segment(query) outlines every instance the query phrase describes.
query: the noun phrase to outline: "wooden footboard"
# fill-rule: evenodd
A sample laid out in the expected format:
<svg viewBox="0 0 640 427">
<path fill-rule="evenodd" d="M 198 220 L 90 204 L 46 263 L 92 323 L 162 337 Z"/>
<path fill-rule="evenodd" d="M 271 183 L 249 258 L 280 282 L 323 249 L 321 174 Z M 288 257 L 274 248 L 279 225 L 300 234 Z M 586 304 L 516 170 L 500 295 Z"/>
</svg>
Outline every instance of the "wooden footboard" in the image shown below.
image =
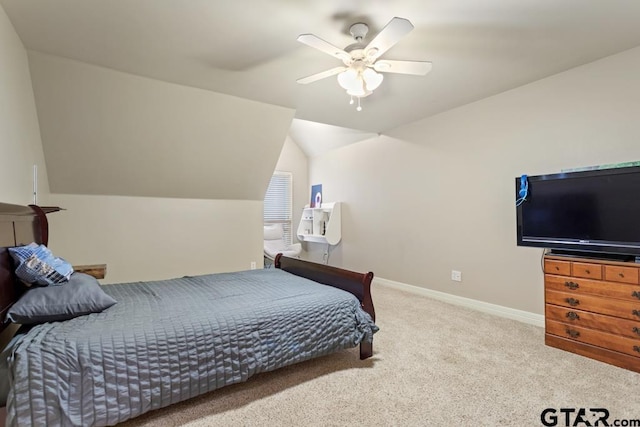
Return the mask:
<svg viewBox="0 0 640 427">
<path fill-rule="evenodd" d="M 372 272 L 364 273 L 359 273 L 335 267 L 283 256 L 282 254 L 278 254 L 274 261 L 274 266 L 288 272 L 317 282 L 344 290 L 353 294 L 358 298 L 364 311 L 368 313 L 375 322 L 375 311 L 371 295 L 371 283 L 374 276 Z M 367 343 L 363 342 L 360 346 L 360 358 L 365 359 L 372 356 L 372 343 Z"/>
</svg>

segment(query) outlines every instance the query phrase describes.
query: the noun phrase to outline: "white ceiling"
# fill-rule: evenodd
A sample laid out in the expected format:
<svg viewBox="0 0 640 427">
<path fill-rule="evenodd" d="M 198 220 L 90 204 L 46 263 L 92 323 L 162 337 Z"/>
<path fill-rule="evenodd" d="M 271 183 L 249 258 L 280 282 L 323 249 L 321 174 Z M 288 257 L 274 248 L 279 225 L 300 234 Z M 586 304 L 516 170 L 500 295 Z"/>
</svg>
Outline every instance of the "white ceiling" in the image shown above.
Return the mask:
<svg viewBox="0 0 640 427">
<path fill-rule="evenodd" d="M 378 136 L 378 134 L 332 125 L 298 119 L 294 119 L 289 130 L 290 137 L 297 143 L 307 156 L 311 157 L 319 155 L 330 150 Z"/>
<path fill-rule="evenodd" d="M 640 0 L 345 0 L 245 0 L 241 1 L 195 0 L 0 0 L 26 47 L 31 49 L 131 73 L 296 109 L 296 119 L 355 129 L 375 134 L 527 83 L 618 52 L 640 45 Z M 357 113 L 333 77 L 308 85 L 297 85 L 296 79 L 340 65 L 335 58 L 297 42 L 296 37 L 303 33 L 312 33 L 341 48 L 353 43 L 347 27 L 356 22 L 368 23 L 372 37 L 394 16 L 408 18 L 416 28 L 384 55 L 386 59 L 428 60 L 433 62 L 433 70 L 424 77 L 387 74 L 380 88 L 363 101 L 363 111 Z"/>
</svg>

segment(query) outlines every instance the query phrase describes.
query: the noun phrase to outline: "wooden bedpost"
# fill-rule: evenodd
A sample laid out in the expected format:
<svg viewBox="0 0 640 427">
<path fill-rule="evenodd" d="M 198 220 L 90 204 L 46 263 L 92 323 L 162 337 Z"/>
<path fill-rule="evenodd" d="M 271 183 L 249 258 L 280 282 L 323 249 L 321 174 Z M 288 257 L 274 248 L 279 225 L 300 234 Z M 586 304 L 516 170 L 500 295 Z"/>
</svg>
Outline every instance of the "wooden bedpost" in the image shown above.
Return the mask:
<svg viewBox="0 0 640 427">
<path fill-rule="evenodd" d="M 361 303 L 363 310 L 369 314 L 375 323 L 375 311 L 371 295 L 371 283 L 373 279 L 374 275 L 372 272 L 369 272 L 364 275 L 362 282 L 363 286 L 363 297 Z M 372 342 L 361 342 L 360 347 L 360 359 L 363 360 L 368 358 L 373 355 L 373 351 Z"/>
<path fill-rule="evenodd" d="M 49 235 L 48 226 L 48 222 L 46 214 L 40 206 L 34 205 L 28 205 L 33 211 L 38 220 L 40 237 L 40 242 L 46 246 L 48 245 L 48 239 Z M 29 241 L 25 243 L 30 243 Z"/>
<path fill-rule="evenodd" d="M 371 285 L 374 275 L 372 272 L 369 272 L 364 275 L 362 283 L 364 292 L 363 297 L 361 303 L 363 308 L 371 317 L 375 323 L 375 311 L 372 299 L 371 292 Z"/>
</svg>

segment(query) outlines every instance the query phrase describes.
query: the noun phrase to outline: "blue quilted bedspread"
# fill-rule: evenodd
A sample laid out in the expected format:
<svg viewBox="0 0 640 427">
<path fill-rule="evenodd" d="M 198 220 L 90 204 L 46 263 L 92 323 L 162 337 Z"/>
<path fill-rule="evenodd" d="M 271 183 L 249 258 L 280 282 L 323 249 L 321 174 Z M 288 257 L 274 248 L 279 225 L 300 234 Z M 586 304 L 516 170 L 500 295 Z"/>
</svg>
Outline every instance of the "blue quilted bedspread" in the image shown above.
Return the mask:
<svg viewBox="0 0 640 427">
<path fill-rule="evenodd" d="M 377 328 L 352 294 L 274 269 L 266 269 L 183 278 L 163 281 L 109 285 L 103 289 L 119 302 L 102 313 L 83 316 L 67 321 L 37 325 L 17 342 L 9 363 L 8 425 L 91 426 L 113 425 L 151 410 L 169 405 L 227 385 L 244 381 L 253 375 L 358 345 L 361 341 L 370 341 Z"/>
</svg>

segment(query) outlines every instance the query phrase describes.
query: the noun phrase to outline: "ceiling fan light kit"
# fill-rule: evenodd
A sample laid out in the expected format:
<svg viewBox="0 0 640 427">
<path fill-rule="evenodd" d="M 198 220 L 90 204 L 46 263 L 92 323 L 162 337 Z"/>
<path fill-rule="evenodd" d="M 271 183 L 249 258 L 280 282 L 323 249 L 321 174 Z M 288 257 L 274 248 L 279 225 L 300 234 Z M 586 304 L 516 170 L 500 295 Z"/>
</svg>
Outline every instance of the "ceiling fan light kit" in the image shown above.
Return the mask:
<svg viewBox="0 0 640 427">
<path fill-rule="evenodd" d="M 368 31 L 368 26 L 363 23 L 353 24 L 350 28 L 350 32 L 356 42 L 343 49 L 338 48 L 312 34 L 303 34 L 298 37 L 298 41 L 312 47 L 329 54 L 342 61 L 344 66 L 331 69 L 306 77 L 297 80 L 298 83 L 307 84 L 337 74 L 338 83 L 350 97 L 350 104 L 354 104 L 353 97 L 358 97 L 357 111 L 361 111 L 360 99 L 371 95 L 380 85 L 385 77 L 381 73 L 385 72 L 403 74 L 424 75 L 430 71 L 432 63 L 425 61 L 405 61 L 383 60 L 377 62 L 378 58 L 394 45 L 405 35 L 415 27 L 406 19 L 395 17 L 365 46 L 363 40 Z"/>
<path fill-rule="evenodd" d="M 338 75 L 337 79 L 340 86 L 345 89 L 348 95 L 362 98 L 371 94 L 382 83 L 383 75 L 376 72 L 373 69 L 364 67 L 360 64 L 356 64 L 355 66 L 353 65 Z"/>
</svg>

